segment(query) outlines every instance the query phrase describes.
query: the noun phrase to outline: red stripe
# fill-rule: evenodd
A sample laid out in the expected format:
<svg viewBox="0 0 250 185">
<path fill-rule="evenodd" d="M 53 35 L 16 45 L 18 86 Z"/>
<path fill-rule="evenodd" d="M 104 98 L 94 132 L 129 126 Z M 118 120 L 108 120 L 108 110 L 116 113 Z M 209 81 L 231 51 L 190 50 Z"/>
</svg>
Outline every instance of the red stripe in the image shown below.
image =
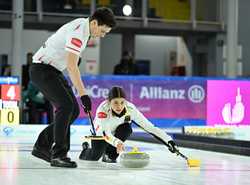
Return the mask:
<svg viewBox="0 0 250 185">
<path fill-rule="evenodd" d="M 77 50 L 68 46 L 66 46 L 66 48 L 71 49 L 75 51 L 79 52 L 81 52 Z"/>
</svg>

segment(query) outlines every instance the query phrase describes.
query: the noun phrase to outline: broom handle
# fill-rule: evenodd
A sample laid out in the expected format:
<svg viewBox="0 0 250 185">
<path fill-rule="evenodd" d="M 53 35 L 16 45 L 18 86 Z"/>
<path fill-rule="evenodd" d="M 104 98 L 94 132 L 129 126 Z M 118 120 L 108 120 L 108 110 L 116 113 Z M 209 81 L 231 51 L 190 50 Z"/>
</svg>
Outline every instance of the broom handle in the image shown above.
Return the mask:
<svg viewBox="0 0 250 185">
<path fill-rule="evenodd" d="M 179 155 L 183 158 L 187 160 L 188 160 L 188 157 L 183 154 L 178 150 L 177 149 L 176 154 Z"/>
<path fill-rule="evenodd" d="M 91 122 L 92 130 L 90 130 L 91 134 L 95 136 L 96 136 L 96 132 L 94 126 L 93 119 L 91 114 L 89 110 L 87 113 L 89 118 L 90 124 Z"/>
<path fill-rule="evenodd" d="M 183 158 L 187 160 L 188 160 L 188 157 L 183 154 L 177 149 L 174 153 L 176 153 L 178 157 L 179 154 L 182 158 Z M 170 147 L 168 143 L 167 145 L 169 147 Z"/>
</svg>

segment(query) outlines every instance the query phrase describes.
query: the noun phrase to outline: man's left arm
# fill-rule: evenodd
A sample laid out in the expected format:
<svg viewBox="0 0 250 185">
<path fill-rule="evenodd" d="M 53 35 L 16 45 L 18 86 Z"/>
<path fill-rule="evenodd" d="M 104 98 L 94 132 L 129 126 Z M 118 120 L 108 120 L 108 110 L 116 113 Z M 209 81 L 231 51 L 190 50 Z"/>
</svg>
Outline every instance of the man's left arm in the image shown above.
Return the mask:
<svg viewBox="0 0 250 185">
<path fill-rule="evenodd" d="M 84 42 L 82 37 L 81 39 L 81 34 L 80 29 L 78 29 L 71 32 L 66 35 L 66 42 L 65 46 L 67 62 L 67 69 L 70 79 L 77 90 L 79 95 L 81 98 L 82 104 L 84 108 L 84 111 L 87 112 L 91 111 L 91 100 L 89 96 L 87 94 L 86 89 L 82 80 L 81 81 L 81 76 L 80 71 L 78 65 L 79 58 L 82 51 L 84 47 Z"/>
<path fill-rule="evenodd" d="M 79 95 L 81 98 L 82 103 L 84 107 L 85 112 L 91 111 L 91 101 L 88 95 L 87 94 L 83 81 L 81 80 L 81 76 L 80 71 L 78 67 L 78 64 L 79 56 L 74 53 L 67 51 L 66 55 L 67 59 L 67 69 L 70 79 L 72 82 L 74 86 L 77 90 Z"/>
</svg>

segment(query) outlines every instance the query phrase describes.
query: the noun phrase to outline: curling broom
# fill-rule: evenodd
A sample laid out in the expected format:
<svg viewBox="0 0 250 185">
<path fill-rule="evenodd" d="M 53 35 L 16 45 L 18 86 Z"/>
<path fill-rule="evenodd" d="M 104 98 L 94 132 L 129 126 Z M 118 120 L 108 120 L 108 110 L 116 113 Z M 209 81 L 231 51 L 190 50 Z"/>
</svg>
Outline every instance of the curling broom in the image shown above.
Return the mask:
<svg viewBox="0 0 250 185">
<path fill-rule="evenodd" d="M 190 159 L 179 151 L 180 150 L 176 150 L 175 152 L 177 155 L 178 157 L 178 155 L 186 160 L 189 167 L 199 167 L 200 165 L 200 160 L 194 159 Z"/>
<path fill-rule="evenodd" d="M 85 139 L 96 140 L 104 140 L 105 139 L 104 136 L 96 136 L 96 132 L 94 126 L 93 119 L 91 114 L 89 110 L 87 113 L 88 115 L 89 121 L 91 125 L 92 129 L 90 129 L 91 135 L 89 136 L 85 136 Z"/>
</svg>

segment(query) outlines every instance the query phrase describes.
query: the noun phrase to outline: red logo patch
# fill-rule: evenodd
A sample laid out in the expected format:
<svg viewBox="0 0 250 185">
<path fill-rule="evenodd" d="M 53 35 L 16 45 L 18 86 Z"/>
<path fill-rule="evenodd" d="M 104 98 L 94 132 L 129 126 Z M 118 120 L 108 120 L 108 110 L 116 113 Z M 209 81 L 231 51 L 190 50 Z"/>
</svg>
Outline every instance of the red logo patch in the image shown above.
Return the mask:
<svg viewBox="0 0 250 185">
<path fill-rule="evenodd" d="M 107 114 L 104 112 L 99 112 L 98 114 L 98 118 L 107 118 Z"/>
<path fill-rule="evenodd" d="M 82 46 L 82 41 L 76 38 L 72 38 L 71 41 L 72 44 L 79 48 Z"/>
</svg>

